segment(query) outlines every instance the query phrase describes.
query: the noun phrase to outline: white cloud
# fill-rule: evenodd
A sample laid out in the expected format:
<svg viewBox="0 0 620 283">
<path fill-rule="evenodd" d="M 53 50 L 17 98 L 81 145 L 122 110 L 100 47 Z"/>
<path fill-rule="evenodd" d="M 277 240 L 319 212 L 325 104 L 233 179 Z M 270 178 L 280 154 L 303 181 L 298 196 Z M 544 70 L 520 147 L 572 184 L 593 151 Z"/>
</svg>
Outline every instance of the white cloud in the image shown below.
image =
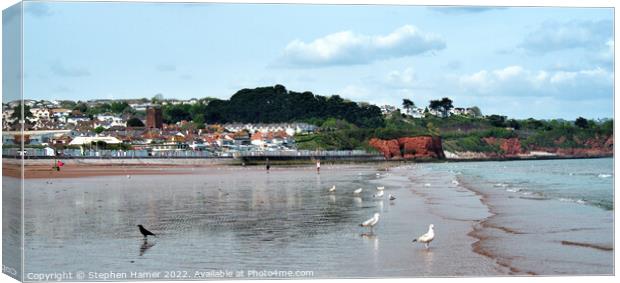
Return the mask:
<svg viewBox="0 0 620 283">
<path fill-rule="evenodd" d="M 388 73 L 386 80 L 388 84 L 394 85 L 398 87 L 410 87 L 415 85 L 417 78 L 413 68 L 409 67 L 401 71 L 395 70 Z"/>
<path fill-rule="evenodd" d="M 615 44 L 613 39 L 609 39 L 605 44 L 605 45 L 599 52 L 594 55 L 595 57 L 595 61 L 602 64 L 603 65 L 609 67 L 610 69 L 613 68 L 614 58 L 614 50 Z"/>
<path fill-rule="evenodd" d="M 502 80 L 506 80 L 521 75 L 524 71 L 524 69 L 520 66 L 510 66 L 503 69 L 497 70 L 494 71 L 494 75 L 498 77 L 498 78 Z"/>
<path fill-rule="evenodd" d="M 528 51 L 536 53 L 544 53 L 561 50 L 578 48 L 582 48 L 590 50 L 604 48 L 606 43 L 612 36 L 613 22 L 609 20 L 601 20 L 599 21 L 577 21 L 561 22 L 549 21 L 542 24 L 526 36 L 520 46 Z"/>
<path fill-rule="evenodd" d="M 572 71 L 556 71 L 540 70 L 536 71 L 526 69 L 520 66 L 509 66 L 505 68 L 494 70 L 482 70 L 474 73 L 461 76 L 458 80 L 461 89 L 469 93 L 498 96 L 548 96 L 569 99 L 609 98 L 613 96 L 613 73 L 602 68 L 585 69 Z"/>
<path fill-rule="evenodd" d="M 295 40 L 289 43 L 284 50 L 280 63 L 287 66 L 308 67 L 339 65 L 367 64 L 374 61 L 422 54 L 438 50 L 444 49 L 446 45 L 444 40 L 440 36 L 430 33 L 426 33 L 411 25 L 405 25 L 386 35 L 367 35 L 355 33 L 351 31 L 344 31 L 331 34 L 308 43 L 299 40 Z"/>
</svg>

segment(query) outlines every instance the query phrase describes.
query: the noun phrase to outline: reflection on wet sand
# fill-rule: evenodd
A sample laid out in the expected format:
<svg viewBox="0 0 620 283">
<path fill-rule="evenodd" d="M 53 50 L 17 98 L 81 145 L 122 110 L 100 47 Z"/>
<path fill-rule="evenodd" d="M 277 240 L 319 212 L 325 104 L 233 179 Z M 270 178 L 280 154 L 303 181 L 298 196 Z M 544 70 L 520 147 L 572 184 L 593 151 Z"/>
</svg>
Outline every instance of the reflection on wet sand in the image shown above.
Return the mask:
<svg viewBox="0 0 620 283">
<path fill-rule="evenodd" d="M 130 182 L 125 176 L 72 179 L 58 179 L 52 184 L 36 180 L 27 180 L 28 192 L 25 220 L 25 240 L 31 249 L 25 250 L 28 272 L 53 272 L 55 266 L 73 266 L 77 270 L 132 272 L 138 267 L 147 270 L 175 268 L 194 269 L 209 267 L 236 270 L 260 269 L 299 270 L 313 270 L 316 276 L 324 278 L 351 277 L 420 276 L 426 269 L 421 263 L 425 257 L 410 250 L 412 232 L 409 228 L 430 217 L 421 198 L 409 191 L 410 182 L 405 178 L 389 180 L 376 178 L 374 167 L 358 167 L 352 170 L 323 171 L 320 177 L 303 169 L 275 170 L 268 175 L 262 170 L 258 171 L 221 168 L 218 174 L 207 174 L 196 168 L 195 174 L 173 175 L 132 175 Z M 471 239 L 465 236 L 469 228 L 466 222 L 463 226 L 454 226 L 454 233 L 463 237 L 450 237 L 463 242 L 434 259 L 444 265 L 435 265 L 432 275 L 450 275 L 461 266 L 445 265 L 447 258 L 462 257 L 474 262 L 478 269 L 464 269 L 463 274 L 493 274 L 492 263 L 470 251 Z M 350 192 L 360 187 L 373 187 L 385 183 L 387 192 L 400 195 L 397 205 L 384 205 L 387 199 L 372 198 L 374 191 L 365 190 L 357 197 Z M 163 239 L 136 242 L 136 223 L 142 223 L 157 234 L 166 235 Z M 370 234 L 358 224 L 380 211 L 382 220 Z M 335 184 L 338 190 L 328 196 L 324 190 Z M 97 257 L 85 259 L 84 255 L 96 253 Z M 133 249 L 139 243 L 139 254 Z M 138 263 L 127 267 L 126 262 Z M 67 189 L 56 194 L 56 190 Z"/>
<path fill-rule="evenodd" d="M 430 248 L 428 249 L 421 249 L 417 251 L 421 254 L 422 258 L 423 256 L 424 262 L 425 270 L 427 274 L 432 274 L 433 268 L 433 252 Z"/>
<path fill-rule="evenodd" d="M 140 251 L 139 256 L 143 256 L 146 252 L 149 249 L 155 245 L 154 243 L 150 243 L 145 239 L 144 238 L 143 242 L 140 247 Z"/>
</svg>

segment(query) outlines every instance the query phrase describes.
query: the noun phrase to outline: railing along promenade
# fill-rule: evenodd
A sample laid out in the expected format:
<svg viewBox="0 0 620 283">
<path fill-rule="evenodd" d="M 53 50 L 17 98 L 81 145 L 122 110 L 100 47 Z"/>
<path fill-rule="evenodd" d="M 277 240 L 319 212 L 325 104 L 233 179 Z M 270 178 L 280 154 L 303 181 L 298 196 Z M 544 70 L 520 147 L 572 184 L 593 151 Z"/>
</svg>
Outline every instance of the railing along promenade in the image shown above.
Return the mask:
<svg viewBox="0 0 620 283">
<path fill-rule="evenodd" d="M 226 158 L 253 160 L 266 159 L 268 158 L 276 160 L 280 159 L 284 160 L 289 159 L 383 159 L 382 155 L 361 150 L 288 150 L 266 151 L 250 151 L 222 152 L 183 150 L 157 151 L 137 150 L 91 150 L 65 149 L 55 158 L 75 159 L 122 159 L 145 158 Z M 24 158 L 29 159 L 39 159 L 54 158 L 45 149 L 35 148 L 26 148 Z M 22 155 L 18 148 L 3 148 L 2 155 L 6 158 L 18 158 Z"/>
</svg>

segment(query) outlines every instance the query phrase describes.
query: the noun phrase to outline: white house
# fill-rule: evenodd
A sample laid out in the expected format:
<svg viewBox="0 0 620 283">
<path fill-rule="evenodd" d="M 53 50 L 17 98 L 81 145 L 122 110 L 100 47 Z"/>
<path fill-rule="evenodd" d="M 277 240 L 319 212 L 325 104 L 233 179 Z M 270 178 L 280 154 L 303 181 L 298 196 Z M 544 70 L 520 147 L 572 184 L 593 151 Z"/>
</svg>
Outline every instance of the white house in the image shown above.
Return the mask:
<svg viewBox="0 0 620 283">
<path fill-rule="evenodd" d="M 89 137 L 81 136 L 73 139 L 69 144 L 70 145 L 89 145 L 94 142 L 98 142 L 101 141 L 106 143 L 107 144 L 119 144 L 123 142 L 115 137 L 107 136 L 101 136 Z"/>
<path fill-rule="evenodd" d="M 107 129 L 108 128 L 116 126 L 126 127 L 126 121 L 121 117 L 116 116 L 107 114 L 100 114 L 95 117 L 95 127 L 99 127 L 100 126 Z"/>
<path fill-rule="evenodd" d="M 150 103 L 133 103 L 128 105 L 134 109 L 134 110 L 139 111 L 146 111 L 147 107 L 151 107 L 153 105 Z"/>
<path fill-rule="evenodd" d="M 86 116 L 72 116 L 74 117 L 69 117 L 66 119 L 66 123 L 68 124 L 72 124 L 77 125 L 79 121 L 80 122 L 85 121 L 90 121 L 90 119 Z"/>
<path fill-rule="evenodd" d="M 36 122 L 40 120 L 49 120 L 51 116 L 51 113 L 49 109 L 45 108 L 31 108 L 30 111 L 32 115 L 32 116 L 30 119 L 31 121 Z"/>
<path fill-rule="evenodd" d="M 55 118 L 64 122 L 66 122 L 66 118 L 70 116 L 72 112 L 72 110 L 68 109 L 58 108 L 56 109 L 51 109 L 50 111 L 51 113 L 51 117 Z"/>
</svg>

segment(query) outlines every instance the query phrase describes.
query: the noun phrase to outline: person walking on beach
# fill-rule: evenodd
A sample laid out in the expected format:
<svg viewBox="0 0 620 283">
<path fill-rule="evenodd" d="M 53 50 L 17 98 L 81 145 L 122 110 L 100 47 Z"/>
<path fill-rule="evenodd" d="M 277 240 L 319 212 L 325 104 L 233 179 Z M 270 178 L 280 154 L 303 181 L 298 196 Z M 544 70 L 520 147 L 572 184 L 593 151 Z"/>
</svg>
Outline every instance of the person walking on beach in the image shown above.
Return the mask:
<svg viewBox="0 0 620 283">
<path fill-rule="evenodd" d="M 316 163 L 316 167 L 317 173 L 320 173 L 320 169 L 321 163 L 320 165 L 320 160 L 317 160 Z"/>
<path fill-rule="evenodd" d="M 60 168 L 65 165 L 64 164 L 62 161 L 58 160 L 55 162 L 54 163 L 53 169 L 57 171 L 60 171 Z"/>
<path fill-rule="evenodd" d="M 266 172 L 269 173 L 270 167 L 270 162 L 268 158 L 266 160 Z"/>
</svg>

